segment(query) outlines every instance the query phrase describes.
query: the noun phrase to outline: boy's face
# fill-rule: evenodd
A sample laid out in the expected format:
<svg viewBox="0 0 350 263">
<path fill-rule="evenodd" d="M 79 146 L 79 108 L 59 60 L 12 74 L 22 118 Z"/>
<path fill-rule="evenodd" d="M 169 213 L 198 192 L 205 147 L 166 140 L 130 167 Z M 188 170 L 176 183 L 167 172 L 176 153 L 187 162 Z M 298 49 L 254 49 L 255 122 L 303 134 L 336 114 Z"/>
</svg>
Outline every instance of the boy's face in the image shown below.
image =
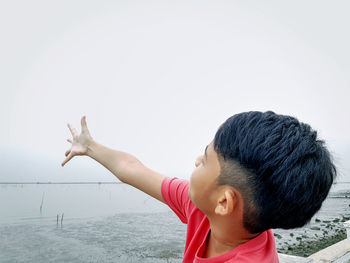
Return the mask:
<svg viewBox="0 0 350 263">
<path fill-rule="evenodd" d="M 197 158 L 195 164 L 196 168 L 194 170 L 190 179 L 189 196 L 192 202 L 203 212 L 207 214 L 214 211 L 217 201 L 218 187 L 216 180 L 220 173 L 220 166 L 217 154 L 214 149 L 214 145 L 213 141 L 205 148 L 205 153 Z"/>
</svg>

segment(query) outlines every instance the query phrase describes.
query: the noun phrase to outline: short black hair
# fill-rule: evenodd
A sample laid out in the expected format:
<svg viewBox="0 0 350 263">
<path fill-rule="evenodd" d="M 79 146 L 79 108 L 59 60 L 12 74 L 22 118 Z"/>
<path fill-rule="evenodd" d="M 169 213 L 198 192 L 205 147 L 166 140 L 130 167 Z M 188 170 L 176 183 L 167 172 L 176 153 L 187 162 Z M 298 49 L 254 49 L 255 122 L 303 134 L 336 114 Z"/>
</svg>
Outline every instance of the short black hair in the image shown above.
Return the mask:
<svg viewBox="0 0 350 263">
<path fill-rule="evenodd" d="M 250 233 L 259 233 L 271 228 L 291 229 L 305 225 L 320 208 L 328 194 L 336 175 L 336 170 L 330 154 L 323 141 L 317 138 L 317 132 L 307 124 L 300 122 L 294 117 L 276 114 L 272 111 L 264 112 L 251 111 L 234 115 L 226 120 L 219 128 L 215 135 L 214 142 L 214 148 L 218 155 L 221 171 L 218 180 L 218 185 L 229 185 L 239 190 L 243 196 L 244 204 L 244 211 L 243 220 L 244 226 Z"/>
</svg>

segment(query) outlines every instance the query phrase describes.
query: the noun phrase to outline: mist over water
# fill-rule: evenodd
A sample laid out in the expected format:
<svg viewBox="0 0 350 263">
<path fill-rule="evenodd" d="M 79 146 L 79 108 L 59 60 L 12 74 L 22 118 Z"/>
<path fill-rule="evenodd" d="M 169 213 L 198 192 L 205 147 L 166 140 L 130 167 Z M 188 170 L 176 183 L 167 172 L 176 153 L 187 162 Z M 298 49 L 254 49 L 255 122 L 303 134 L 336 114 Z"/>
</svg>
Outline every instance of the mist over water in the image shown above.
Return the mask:
<svg viewBox="0 0 350 263">
<path fill-rule="evenodd" d="M 127 213 L 160 212 L 164 212 L 168 211 L 167 206 L 138 190 L 126 184 L 0 184 L 0 222 L 15 222 L 23 220 L 23 218 L 56 218 L 57 214 L 64 213 L 66 218 L 83 218 L 101 216 L 113 215 L 117 213 Z M 40 206 L 42 208 L 40 213 Z"/>
</svg>

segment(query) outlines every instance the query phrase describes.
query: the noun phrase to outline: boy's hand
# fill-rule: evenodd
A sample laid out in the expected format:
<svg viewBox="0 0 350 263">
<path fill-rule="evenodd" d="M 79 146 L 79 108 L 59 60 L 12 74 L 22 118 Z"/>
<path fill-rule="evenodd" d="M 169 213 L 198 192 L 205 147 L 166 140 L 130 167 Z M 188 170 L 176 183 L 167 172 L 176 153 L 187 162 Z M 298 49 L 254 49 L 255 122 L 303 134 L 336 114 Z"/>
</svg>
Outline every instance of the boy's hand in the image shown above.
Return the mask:
<svg viewBox="0 0 350 263">
<path fill-rule="evenodd" d="M 93 140 L 88 130 L 85 116 L 83 116 L 81 120 L 81 126 L 82 130 L 80 135 L 69 123 L 68 126 L 72 134 L 73 139 L 67 139 L 72 145 L 70 149 L 65 152 L 66 158 L 61 165 L 63 166 L 75 156 L 78 155 L 87 155 L 98 162 L 114 174 L 122 182 L 130 185 L 163 202 L 164 202 L 161 192 L 161 187 L 164 176 L 146 167 L 135 157 L 127 153 L 111 149 Z"/>
<path fill-rule="evenodd" d="M 70 149 L 65 152 L 66 159 L 63 161 L 62 166 L 63 166 L 75 156 L 78 155 L 87 155 L 88 147 L 92 141 L 93 140 L 91 136 L 87 127 L 86 121 L 86 117 L 84 115 L 81 119 L 81 134 L 78 134 L 75 128 L 70 124 L 68 124 L 68 128 L 69 128 L 72 134 L 73 140 L 72 139 L 68 139 L 66 140 L 72 144 L 72 145 Z"/>
</svg>

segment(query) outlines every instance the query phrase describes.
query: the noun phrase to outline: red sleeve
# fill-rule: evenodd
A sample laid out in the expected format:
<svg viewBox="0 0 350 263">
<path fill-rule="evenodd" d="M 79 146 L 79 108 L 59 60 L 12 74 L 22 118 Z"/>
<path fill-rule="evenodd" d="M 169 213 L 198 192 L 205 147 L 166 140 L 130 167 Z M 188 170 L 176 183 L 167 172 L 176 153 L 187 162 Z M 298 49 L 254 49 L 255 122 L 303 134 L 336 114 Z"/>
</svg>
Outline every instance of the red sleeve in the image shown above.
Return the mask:
<svg viewBox="0 0 350 263">
<path fill-rule="evenodd" d="M 187 210 L 190 202 L 189 195 L 189 183 L 188 181 L 176 178 L 170 178 L 166 177 L 162 182 L 161 191 L 164 202 L 171 208 L 183 223 L 187 224 L 187 219 L 188 215 Z"/>
</svg>

